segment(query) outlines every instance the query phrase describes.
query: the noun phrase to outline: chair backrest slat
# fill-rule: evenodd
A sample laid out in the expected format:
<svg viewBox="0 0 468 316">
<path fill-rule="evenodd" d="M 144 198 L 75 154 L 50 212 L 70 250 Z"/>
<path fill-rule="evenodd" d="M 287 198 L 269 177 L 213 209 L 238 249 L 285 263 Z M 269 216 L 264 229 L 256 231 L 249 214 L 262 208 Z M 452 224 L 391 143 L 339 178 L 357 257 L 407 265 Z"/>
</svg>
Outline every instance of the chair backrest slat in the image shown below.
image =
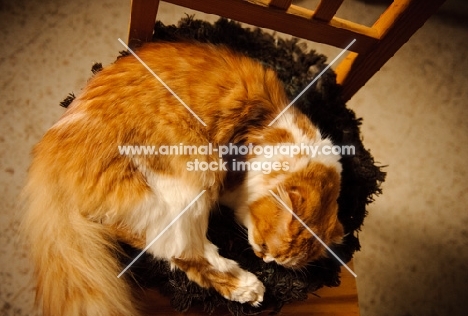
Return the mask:
<svg viewBox="0 0 468 316">
<path fill-rule="evenodd" d="M 269 4 L 270 8 L 271 7 L 277 8 L 283 10 L 287 10 L 290 6 L 292 2 L 292 0 L 271 0 L 271 2 Z"/>
<path fill-rule="evenodd" d="M 314 13 L 313 18 L 319 20 L 326 22 L 330 21 L 334 16 L 340 7 L 344 0 L 321 0 Z"/>
</svg>

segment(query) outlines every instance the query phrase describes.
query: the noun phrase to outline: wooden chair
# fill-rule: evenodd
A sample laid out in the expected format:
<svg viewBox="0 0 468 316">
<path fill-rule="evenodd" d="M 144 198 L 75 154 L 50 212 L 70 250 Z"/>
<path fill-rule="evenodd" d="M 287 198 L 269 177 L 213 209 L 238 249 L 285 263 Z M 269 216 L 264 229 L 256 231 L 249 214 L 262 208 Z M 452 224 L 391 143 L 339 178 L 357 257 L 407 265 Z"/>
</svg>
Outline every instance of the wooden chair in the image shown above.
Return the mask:
<svg viewBox="0 0 468 316">
<path fill-rule="evenodd" d="M 440 6 L 446 0 L 394 0 L 376 22 L 370 27 L 336 17 L 334 16 L 344 0 L 321 0 L 314 11 L 292 4 L 292 0 L 164 0 L 164 1 L 195 10 L 217 15 L 256 26 L 274 30 L 312 41 L 326 44 L 344 49 L 352 40 L 356 39 L 348 54 L 336 68 L 337 80 L 343 87 L 344 99 L 348 100 L 393 56 Z M 287 306 L 282 310 L 282 315 L 359 315 L 358 299 L 355 279 L 344 270 L 342 276 L 342 285 L 337 289 L 322 289 L 317 292 L 321 299 L 312 296 L 306 301 Z M 137 43 L 151 41 L 154 25 L 157 15 L 159 0 L 132 0 L 131 16 L 128 42 L 131 48 Z M 151 305 L 150 314 L 180 315 L 172 311 L 168 301 L 154 291 L 150 291 L 146 294 Z M 184 315 L 199 315 L 204 314 L 195 308 Z"/>
<path fill-rule="evenodd" d="M 395 0 L 371 27 L 364 26 L 351 21 L 345 20 L 334 16 L 344 0 L 321 0 L 316 9 L 311 10 L 292 4 L 292 0 L 164 0 L 164 1 L 195 10 L 217 15 L 253 25 L 274 30 L 312 41 L 326 44 L 345 49 L 352 39 L 356 39 L 347 56 L 336 68 L 337 80 L 343 87 L 343 95 L 345 100 L 349 100 L 397 51 L 424 23 L 440 6 L 446 0 Z M 151 41 L 154 25 L 158 10 L 159 0 L 132 0 L 132 4 L 129 37 L 129 44 L 132 48 L 133 43 Z"/>
</svg>

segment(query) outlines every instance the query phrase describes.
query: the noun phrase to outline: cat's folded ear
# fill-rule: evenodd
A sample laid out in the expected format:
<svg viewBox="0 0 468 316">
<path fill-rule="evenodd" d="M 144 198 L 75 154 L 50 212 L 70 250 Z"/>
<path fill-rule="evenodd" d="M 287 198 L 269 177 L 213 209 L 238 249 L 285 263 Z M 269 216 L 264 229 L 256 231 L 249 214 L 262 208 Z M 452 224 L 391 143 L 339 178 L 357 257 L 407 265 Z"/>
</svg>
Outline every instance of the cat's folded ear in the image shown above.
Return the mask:
<svg viewBox="0 0 468 316">
<path fill-rule="evenodd" d="M 289 208 L 290 210 L 294 212 L 298 215 L 302 213 L 304 208 L 303 206 L 306 201 L 306 199 L 310 199 L 311 197 L 307 195 L 306 188 L 299 186 L 293 186 L 287 187 L 283 186 L 279 186 L 278 189 L 279 196 L 282 200 Z"/>
<path fill-rule="evenodd" d="M 303 191 L 300 187 L 295 186 L 290 188 L 287 191 L 289 197 L 291 201 L 293 206 L 296 205 L 296 206 L 301 204 L 304 203 L 305 199 L 304 197 L 305 195 Z"/>
</svg>

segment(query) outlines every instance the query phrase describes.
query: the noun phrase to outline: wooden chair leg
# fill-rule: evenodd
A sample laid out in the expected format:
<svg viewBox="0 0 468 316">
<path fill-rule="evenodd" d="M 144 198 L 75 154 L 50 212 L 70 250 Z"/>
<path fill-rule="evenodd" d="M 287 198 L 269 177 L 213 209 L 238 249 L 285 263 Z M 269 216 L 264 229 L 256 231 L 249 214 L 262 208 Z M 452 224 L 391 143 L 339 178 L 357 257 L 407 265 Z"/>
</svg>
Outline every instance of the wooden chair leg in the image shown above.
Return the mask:
<svg viewBox="0 0 468 316">
<path fill-rule="evenodd" d="M 128 45 L 132 48 L 141 44 L 145 42 L 150 42 L 152 38 L 157 13 L 159 4 L 159 0 L 132 0 L 131 5 L 131 15 L 130 19 L 129 32 Z"/>
<path fill-rule="evenodd" d="M 349 53 L 336 69 L 338 83 L 343 86 L 343 95 L 345 100 L 348 100 L 394 55 L 425 22 L 446 0 L 395 0 L 374 25 L 372 28 L 377 30 L 380 35 L 380 40 L 370 52 L 366 54 Z"/>
</svg>

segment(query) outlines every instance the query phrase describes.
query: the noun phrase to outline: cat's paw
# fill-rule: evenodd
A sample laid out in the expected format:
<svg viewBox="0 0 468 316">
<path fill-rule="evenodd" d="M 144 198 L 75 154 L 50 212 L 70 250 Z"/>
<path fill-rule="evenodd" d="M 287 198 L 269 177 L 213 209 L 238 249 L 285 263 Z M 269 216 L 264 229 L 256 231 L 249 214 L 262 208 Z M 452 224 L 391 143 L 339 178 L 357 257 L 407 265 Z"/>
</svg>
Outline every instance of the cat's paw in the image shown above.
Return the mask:
<svg viewBox="0 0 468 316">
<path fill-rule="evenodd" d="M 265 289 L 264 285 L 258 279 L 255 275 L 249 272 L 241 270 L 242 272 L 238 277 L 237 284 L 234 290 L 229 293 L 229 297 L 227 299 L 238 302 L 243 303 L 249 303 L 257 308 L 263 300 Z"/>
</svg>

